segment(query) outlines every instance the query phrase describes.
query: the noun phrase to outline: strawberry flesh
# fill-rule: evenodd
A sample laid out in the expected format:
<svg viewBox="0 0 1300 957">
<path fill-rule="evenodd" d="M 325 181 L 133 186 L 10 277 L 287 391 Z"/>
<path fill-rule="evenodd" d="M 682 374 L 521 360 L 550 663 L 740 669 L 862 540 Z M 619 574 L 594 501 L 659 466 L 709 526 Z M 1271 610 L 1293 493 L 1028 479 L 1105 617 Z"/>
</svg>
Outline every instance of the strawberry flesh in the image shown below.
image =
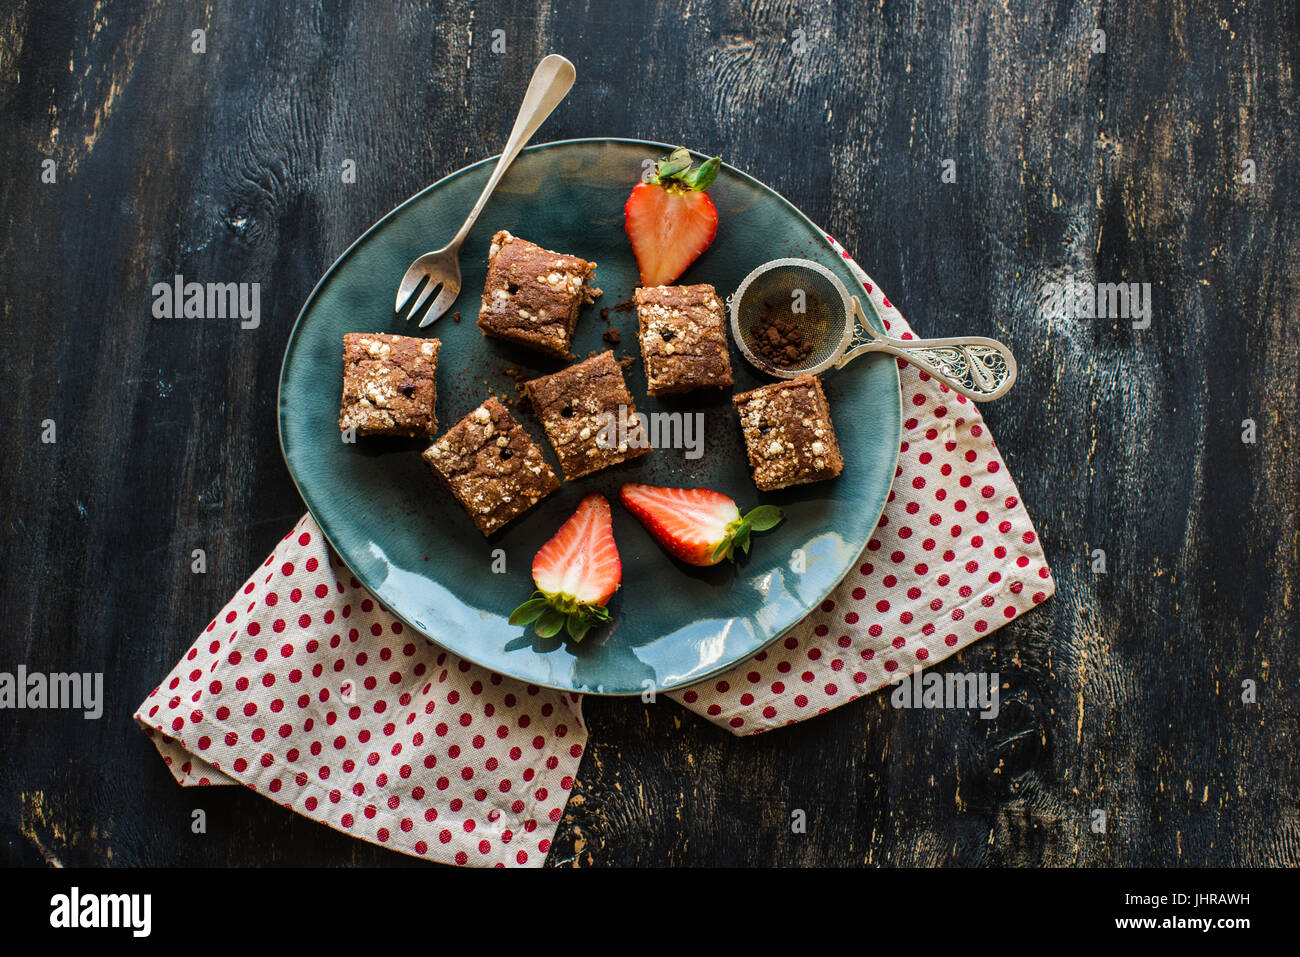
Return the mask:
<svg viewBox="0 0 1300 957">
<path fill-rule="evenodd" d="M 698 566 L 714 565 L 726 558 L 733 558 L 737 546 L 747 552 L 750 531 L 771 528 L 781 520 L 781 513 L 772 506 L 762 506 L 743 517 L 733 499 L 705 488 L 687 489 L 658 487 L 629 482 L 620 488 L 620 501 L 670 553 L 685 563 Z"/>
<path fill-rule="evenodd" d="M 625 227 L 631 242 L 644 287 L 671 284 L 707 249 L 716 235 L 718 221 L 716 209 L 707 194 L 700 192 L 681 192 L 650 183 L 640 183 L 635 187 L 625 206 Z"/>
<path fill-rule="evenodd" d="M 549 597 L 567 598 L 580 605 L 604 605 L 612 596 L 621 583 L 621 562 L 613 536 L 610 504 L 602 494 L 592 494 L 583 499 L 575 513 L 538 552 L 533 561 L 532 572 L 537 588 Z"/>
<path fill-rule="evenodd" d="M 621 562 L 613 536 L 610 504 L 602 495 L 592 494 L 583 499 L 576 511 L 539 550 L 533 561 L 532 572 L 538 591 L 512 612 L 509 623 L 517 625 L 533 624 L 538 635 L 549 638 L 564 630 L 574 641 L 580 641 L 590 629 L 609 619 L 607 603 L 621 583 Z"/>
</svg>

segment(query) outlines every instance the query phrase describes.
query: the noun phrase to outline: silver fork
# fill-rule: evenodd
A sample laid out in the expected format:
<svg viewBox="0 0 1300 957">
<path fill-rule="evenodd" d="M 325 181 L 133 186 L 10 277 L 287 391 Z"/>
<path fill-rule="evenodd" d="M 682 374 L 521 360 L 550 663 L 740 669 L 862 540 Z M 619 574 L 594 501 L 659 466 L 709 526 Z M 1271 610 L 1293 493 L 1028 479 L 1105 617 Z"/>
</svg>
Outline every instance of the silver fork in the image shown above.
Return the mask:
<svg viewBox="0 0 1300 957">
<path fill-rule="evenodd" d="M 463 225 L 450 242 L 441 249 L 422 255 L 413 262 L 402 278 L 396 300 L 395 311 L 397 318 L 406 320 L 419 319 L 419 328 L 429 326 L 448 311 L 458 297 L 461 287 L 461 276 L 458 259 L 461 245 L 505 171 L 544 121 L 565 96 L 574 82 L 575 70 L 571 62 L 556 53 L 542 59 L 535 70 L 521 105 L 511 134 L 491 176 Z"/>
</svg>

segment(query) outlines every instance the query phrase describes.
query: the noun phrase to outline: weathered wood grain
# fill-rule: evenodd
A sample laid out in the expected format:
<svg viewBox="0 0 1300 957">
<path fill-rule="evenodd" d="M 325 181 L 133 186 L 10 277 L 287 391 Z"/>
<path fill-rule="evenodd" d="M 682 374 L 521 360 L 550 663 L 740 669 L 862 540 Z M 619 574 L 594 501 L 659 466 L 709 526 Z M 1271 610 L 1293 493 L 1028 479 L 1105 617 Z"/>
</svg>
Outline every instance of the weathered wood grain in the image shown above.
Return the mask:
<svg viewBox="0 0 1300 957">
<path fill-rule="evenodd" d="M 301 510 L 274 438 L 274 400 L 282 347 L 300 305 L 323 270 L 372 221 L 433 179 L 499 149 L 534 62 L 553 50 L 575 61 L 580 80 L 542 138 L 619 134 L 676 142 L 719 154 L 782 192 L 849 247 L 921 331 L 992 334 L 1014 345 L 1022 382 L 986 414 L 1044 540 L 1059 584 L 1054 600 L 940 667 L 1002 674 L 1003 712 L 991 723 L 964 712 L 894 711 L 881 696 L 756 740 L 737 740 L 672 705 L 588 699 L 591 741 L 551 864 L 1296 864 L 1300 858 L 1300 782 L 1292 742 L 1297 733 L 1298 357 L 1297 12 L 1293 3 L 829 3 L 732 0 L 657 2 L 234 3 L 24 2 L 0 10 L 0 318 L 3 538 L 0 543 L 1 668 L 104 670 L 109 706 L 99 723 L 56 713 L 0 715 L 0 823 L 10 863 L 407 865 L 412 862 L 308 822 L 243 789 L 178 790 L 128 714 Z M 261 328 L 153 321 L 149 287 L 178 272 L 206 280 L 262 283 Z M 1152 324 L 1046 318 L 1039 305 L 1046 281 L 1151 282 Z M 189 810 L 207 809 L 209 834 L 190 835 Z M 191 549 L 207 550 L 208 574 L 189 573 Z M 207 30 L 207 53 L 191 53 L 191 30 Z M 1107 811 L 1107 834 L 1091 833 L 1092 810 Z M 56 161 L 57 183 L 40 183 L 43 159 Z M 58 443 L 40 443 L 43 420 L 56 422 Z M 807 834 L 791 833 L 793 810 L 807 812 Z M 1105 550 L 1107 574 L 1091 572 L 1092 550 Z M 356 161 L 357 183 L 340 180 L 345 159 Z M 1246 679 L 1258 684 L 1257 703 L 1240 700 Z"/>
</svg>

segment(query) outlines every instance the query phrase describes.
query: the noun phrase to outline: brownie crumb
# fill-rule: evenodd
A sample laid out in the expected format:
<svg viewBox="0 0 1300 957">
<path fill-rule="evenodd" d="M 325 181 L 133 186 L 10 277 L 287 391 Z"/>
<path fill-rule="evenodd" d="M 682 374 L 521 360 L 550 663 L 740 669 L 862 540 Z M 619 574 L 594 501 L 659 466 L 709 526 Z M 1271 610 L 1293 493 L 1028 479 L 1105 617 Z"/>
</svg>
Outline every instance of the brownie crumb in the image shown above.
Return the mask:
<svg viewBox="0 0 1300 957">
<path fill-rule="evenodd" d="M 458 310 L 453 313 L 453 319 L 455 323 L 461 323 L 461 314 Z"/>
<path fill-rule="evenodd" d="M 754 325 L 752 341 L 753 347 L 760 356 L 777 366 L 789 367 L 806 360 L 812 350 L 812 344 L 804 335 L 788 306 L 774 306 L 767 300 Z"/>
<path fill-rule="evenodd" d="M 602 337 L 603 341 L 611 345 L 619 345 L 621 342 L 621 334 L 618 328 L 612 327 L 604 331 Z"/>
<path fill-rule="evenodd" d="M 628 312 L 633 311 L 636 307 L 635 298 L 631 298 L 615 304 L 613 309 L 618 312 Z"/>
<path fill-rule="evenodd" d="M 610 311 L 610 307 L 602 307 L 600 311 L 600 315 L 602 320 L 607 321 L 609 320 Z"/>
<path fill-rule="evenodd" d="M 631 365 L 635 363 L 636 359 L 634 356 L 624 356 L 618 360 L 618 365 L 624 370 L 628 369 Z"/>
<path fill-rule="evenodd" d="M 516 391 L 522 391 L 522 384 L 534 377 L 533 373 L 515 366 L 512 366 L 504 370 L 506 375 L 510 377 L 516 384 Z"/>
<path fill-rule="evenodd" d="M 530 377 L 528 373 L 515 367 L 511 367 L 505 371 L 515 382 L 515 390 L 517 394 L 515 401 L 515 408 L 522 413 L 531 413 L 533 409 L 531 401 L 527 395 L 526 384 Z"/>
</svg>

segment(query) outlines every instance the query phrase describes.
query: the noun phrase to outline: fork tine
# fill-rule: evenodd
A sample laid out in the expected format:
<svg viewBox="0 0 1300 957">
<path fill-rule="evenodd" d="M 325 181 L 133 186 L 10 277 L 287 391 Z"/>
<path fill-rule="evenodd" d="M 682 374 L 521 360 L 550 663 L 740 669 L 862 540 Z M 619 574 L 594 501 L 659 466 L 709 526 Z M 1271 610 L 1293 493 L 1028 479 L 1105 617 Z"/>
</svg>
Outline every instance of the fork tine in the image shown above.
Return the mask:
<svg viewBox="0 0 1300 957">
<path fill-rule="evenodd" d="M 399 291 L 395 308 L 395 315 L 399 318 L 409 320 L 414 310 L 410 307 L 417 303 L 418 298 L 430 281 L 430 277 L 427 273 L 421 274 L 417 283 L 412 286 L 409 280 L 411 274 L 409 270 L 403 278 Z"/>
<path fill-rule="evenodd" d="M 436 300 L 436 296 L 442 287 L 441 283 L 431 281 L 421 300 L 411 311 L 408 316 L 408 321 L 422 320 Z"/>
<path fill-rule="evenodd" d="M 459 284 L 443 283 L 441 291 L 426 314 L 419 323 L 419 327 L 423 328 L 431 324 L 445 314 L 458 297 L 460 289 Z"/>
</svg>

